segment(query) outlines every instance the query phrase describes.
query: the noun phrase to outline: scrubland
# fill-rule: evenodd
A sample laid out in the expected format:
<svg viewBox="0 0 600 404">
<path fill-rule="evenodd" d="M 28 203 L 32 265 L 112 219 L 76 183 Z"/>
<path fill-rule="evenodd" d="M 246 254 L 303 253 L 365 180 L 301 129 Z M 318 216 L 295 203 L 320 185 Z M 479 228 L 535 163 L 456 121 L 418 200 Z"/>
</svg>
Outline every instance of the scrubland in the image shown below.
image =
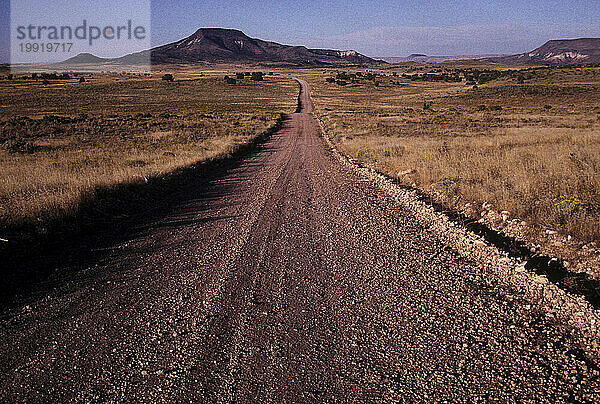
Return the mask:
<svg viewBox="0 0 600 404">
<path fill-rule="evenodd" d="M 410 186 L 419 187 L 454 208 L 471 207 L 471 214 L 477 218 L 484 203 L 527 222 L 533 238 L 544 229 L 553 229 L 589 242 L 600 240 L 600 67 L 540 68 L 531 69 L 488 66 L 467 67 L 450 64 L 423 66 L 405 65 L 370 71 L 354 69 L 315 72 L 306 75 L 312 86 L 316 113 L 324 122 L 327 134 L 342 152 L 389 175 Z M 460 83 L 453 80 L 457 75 L 463 79 Z"/>
<path fill-rule="evenodd" d="M 86 75 L 83 83 L 78 79 L 45 81 L 20 76 L 0 80 L 0 206 L 0 235 L 30 225 L 40 226 L 73 214 L 81 201 L 100 188 L 109 188 L 114 185 L 141 182 L 205 160 L 226 155 L 240 145 L 248 142 L 272 126 L 281 113 L 293 111 L 298 86 L 287 78 L 269 76 L 263 81 L 240 80 L 234 85 L 227 84 L 223 78 L 227 72 L 187 72 L 176 72 L 174 83 L 161 80 L 162 74 L 142 75 L 102 74 Z"/>
</svg>

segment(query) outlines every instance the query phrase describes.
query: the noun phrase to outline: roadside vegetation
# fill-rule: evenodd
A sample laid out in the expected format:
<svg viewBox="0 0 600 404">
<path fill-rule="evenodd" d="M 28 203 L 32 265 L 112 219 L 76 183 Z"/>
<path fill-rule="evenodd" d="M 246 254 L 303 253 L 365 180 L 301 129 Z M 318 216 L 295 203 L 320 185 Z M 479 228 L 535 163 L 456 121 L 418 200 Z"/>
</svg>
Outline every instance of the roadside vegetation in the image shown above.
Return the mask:
<svg viewBox="0 0 600 404">
<path fill-rule="evenodd" d="M 83 82 L 55 76 L 43 78 L 50 81 L 44 84 L 41 76 L 5 76 L 0 82 L 0 90 L 3 95 L 0 106 L 0 237 L 28 226 L 44 232 L 47 224 L 74 213 L 79 203 L 100 188 L 109 188 L 114 185 L 140 182 L 204 160 L 226 155 L 240 145 L 248 142 L 272 126 L 281 113 L 294 110 L 298 87 L 290 80 L 271 78 L 267 81 L 249 80 L 238 86 L 226 86 L 220 73 L 205 73 L 181 72 L 174 76 L 168 73 L 148 76 L 110 74 L 86 75 Z"/>
<path fill-rule="evenodd" d="M 463 66 L 446 63 L 426 66 L 396 66 L 375 71 L 318 72 L 307 77 L 311 83 L 317 115 L 323 120 L 328 134 L 342 152 L 396 178 L 407 185 L 419 187 L 455 208 L 470 207 L 472 216 L 478 219 L 484 203 L 526 221 L 532 230 L 532 237 L 549 228 L 588 242 L 600 240 L 600 68 L 596 66 L 559 68 L 504 68 L 500 70 L 495 66 Z"/>
</svg>

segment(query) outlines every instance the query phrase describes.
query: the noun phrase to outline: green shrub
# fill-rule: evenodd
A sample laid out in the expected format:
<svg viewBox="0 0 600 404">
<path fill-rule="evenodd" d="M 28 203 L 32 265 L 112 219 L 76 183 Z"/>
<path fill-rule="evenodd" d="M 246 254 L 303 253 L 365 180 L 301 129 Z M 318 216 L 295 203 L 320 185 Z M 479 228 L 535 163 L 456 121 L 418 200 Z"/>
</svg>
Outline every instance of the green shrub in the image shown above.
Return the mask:
<svg viewBox="0 0 600 404">
<path fill-rule="evenodd" d="M 174 80 L 174 78 L 172 74 L 166 74 L 162 76 L 162 80 L 164 81 L 173 82 Z"/>
</svg>

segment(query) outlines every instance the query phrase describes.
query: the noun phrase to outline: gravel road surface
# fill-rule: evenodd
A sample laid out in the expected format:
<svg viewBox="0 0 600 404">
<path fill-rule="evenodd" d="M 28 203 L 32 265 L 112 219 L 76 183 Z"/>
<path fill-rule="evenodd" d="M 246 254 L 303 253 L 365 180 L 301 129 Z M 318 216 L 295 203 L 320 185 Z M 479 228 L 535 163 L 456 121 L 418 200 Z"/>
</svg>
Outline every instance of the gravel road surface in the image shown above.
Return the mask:
<svg viewBox="0 0 600 404">
<path fill-rule="evenodd" d="M 158 220 L 140 221 L 138 236 L 105 248 L 88 269 L 70 277 L 64 285 L 4 314 L 0 320 L 0 402 L 324 402 L 471 401 L 600 402 L 599 369 L 567 326 L 549 318 L 543 309 L 487 281 L 477 264 L 461 257 L 452 246 L 443 244 L 426 225 L 348 167 L 341 164 L 324 145 L 312 109 L 307 82 L 301 81 L 299 111 L 288 116 L 283 128 L 249 156 Z"/>
</svg>

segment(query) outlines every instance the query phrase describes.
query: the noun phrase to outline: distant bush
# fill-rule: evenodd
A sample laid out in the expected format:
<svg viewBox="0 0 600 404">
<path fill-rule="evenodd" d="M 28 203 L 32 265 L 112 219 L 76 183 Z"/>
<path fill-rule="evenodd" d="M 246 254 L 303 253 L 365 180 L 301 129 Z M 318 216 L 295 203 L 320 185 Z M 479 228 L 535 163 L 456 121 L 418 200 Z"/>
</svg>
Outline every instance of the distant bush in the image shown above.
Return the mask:
<svg viewBox="0 0 600 404">
<path fill-rule="evenodd" d="M 263 81 L 264 77 L 263 79 L 264 74 L 261 72 L 253 72 L 252 75 L 251 79 L 255 81 Z"/>
<path fill-rule="evenodd" d="M 227 77 L 225 81 L 226 81 L 227 84 L 234 85 L 237 83 L 237 80 L 233 78 L 229 77 Z"/>
<path fill-rule="evenodd" d="M 336 79 L 332 77 L 330 77 L 326 79 L 326 82 L 329 83 L 335 83 L 336 81 Z"/>
<path fill-rule="evenodd" d="M 14 78 L 13 74 L 9 74 L 7 77 L 8 80 L 13 80 L 13 76 Z"/>
<path fill-rule="evenodd" d="M 340 86 L 346 86 L 348 83 L 346 81 L 342 80 L 337 80 L 336 83 Z"/>
<path fill-rule="evenodd" d="M 126 162 L 125 161 L 125 165 L 132 167 L 142 167 L 146 166 L 146 162 L 144 160 L 138 159 L 134 159 L 136 160 L 130 160 Z"/>
<path fill-rule="evenodd" d="M 174 80 L 174 78 L 172 74 L 166 74 L 162 76 L 162 80 L 164 81 L 173 82 Z"/>
<path fill-rule="evenodd" d="M 32 142 L 21 139 L 11 139 L 5 142 L 3 146 L 9 153 L 30 154 L 34 153 L 36 148 Z"/>
<path fill-rule="evenodd" d="M 451 74 L 445 73 L 437 74 L 425 73 L 421 74 L 417 73 L 413 75 L 405 74 L 402 75 L 403 78 L 408 79 L 412 81 L 437 82 L 442 82 L 455 83 L 462 82 L 462 77 L 457 73 Z"/>
<path fill-rule="evenodd" d="M 236 79 L 243 80 L 245 76 L 245 74 L 243 73 L 236 73 Z"/>
<path fill-rule="evenodd" d="M 178 115 L 169 113 L 170 112 L 163 112 L 159 114 L 159 117 L 162 118 L 166 119 L 173 118 L 178 118 Z"/>
<path fill-rule="evenodd" d="M 67 116 L 53 115 L 44 115 L 41 121 L 44 125 L 53 124 L 66 124 L 75 123 L 77 122 L 76 118 L 72 118 Z"/>
<path fill-rule="evenodd" d="M 341 72 L 337 74 L 336 79 L 342 81 L 348 81 L 352 78 L 345 72 Z"/>
<path fill-rule="evenodd" d="M 84 77 L 82 77 L 84 76 L 80 77 L 79 81 L 80 83 L 84 83 L 86 81 Z"/>
<path fill-rule="evenodd" d="M 502 110 L 502 106 L 498 105 L 493 105 L 489 106 L 489 108 L 491 111 L 500 111 Z"/>
</svg>

